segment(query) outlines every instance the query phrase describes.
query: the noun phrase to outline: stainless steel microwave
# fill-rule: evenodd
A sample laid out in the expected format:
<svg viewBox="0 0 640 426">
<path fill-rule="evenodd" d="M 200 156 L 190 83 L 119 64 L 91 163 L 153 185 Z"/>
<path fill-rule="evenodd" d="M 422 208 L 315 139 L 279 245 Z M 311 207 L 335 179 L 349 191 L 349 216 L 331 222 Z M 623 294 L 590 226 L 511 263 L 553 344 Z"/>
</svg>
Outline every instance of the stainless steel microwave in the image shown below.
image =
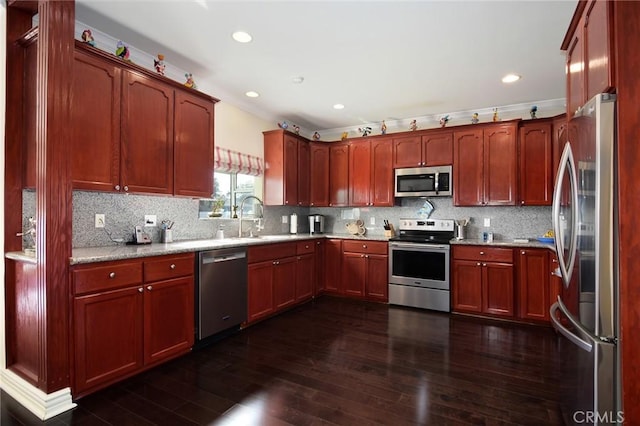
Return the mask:
<svg viewBox="0 0 640 426">
<path fill-rule="evenodd" d="M 395 197 L 450 197 L 453 195 L 452 172 L 452 166 L 447 166 L 422 167 L 418 168 L 403 168 L 395 170 Z"/>
</svg>

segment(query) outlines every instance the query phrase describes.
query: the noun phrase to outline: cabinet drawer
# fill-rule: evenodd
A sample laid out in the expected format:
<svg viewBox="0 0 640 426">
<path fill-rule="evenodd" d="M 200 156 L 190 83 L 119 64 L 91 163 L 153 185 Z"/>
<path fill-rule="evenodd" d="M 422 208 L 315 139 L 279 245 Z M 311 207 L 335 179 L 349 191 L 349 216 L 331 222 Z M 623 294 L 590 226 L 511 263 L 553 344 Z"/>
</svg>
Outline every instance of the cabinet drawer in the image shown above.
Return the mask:
<svg viewBox="0 0 640 426">
<path fill-rule="evenodd" d="M 281 243 L 277 244 L 271 244 L 248 247 L 248 262 L 253 263 L 265 261 L 267 260 L 278 259 L 295 256 L 296 252 L 296 243 Z"/>
<path fill-rule="evenodd" d="M 373 254 L 377 254 L 386 255 L 388 250 L 388 243 L 383 242 L 371 241 L 347 240 L 343 240 L 343 252 L 351 252 Z"/>
<path fill-rule="evenodd" d="M 454 246 L 453 251 L 453 259 L 460 259 L 480 261 L 493 261 L 498 262 L 513 263 L 513 249 L 507 248 L 500 248 L 481 246 Z"/>
<path fill-rule="evenodd" d="M 183 256 L 177 256 L 161 257 L 157 259 L 153 259 L 145 260 L 144 265 L 144 275 L 145 283 L 185 276 L 194 274 L 195 267 L 194 258 L 194 254 L 190 254 Z"/>
<path fill-rule="evenodd" d="M 305 240 L 307 241 L 298 242 L 296 248 L 296 252 L 297 254 L 301 254 L 314 253 L 315 251 L 316 241 L 314 240 Z"/>
<path fill-rule="evenodd" d="M 141 261 L 109 263 L 102 266 L 95 266 L 84 268 L 77 268 L 72 271 L 73 287 L 74 294 L 78 295 L 93 292 L 109 290 L 142 283 L 143 278 Z"/>
</svg>

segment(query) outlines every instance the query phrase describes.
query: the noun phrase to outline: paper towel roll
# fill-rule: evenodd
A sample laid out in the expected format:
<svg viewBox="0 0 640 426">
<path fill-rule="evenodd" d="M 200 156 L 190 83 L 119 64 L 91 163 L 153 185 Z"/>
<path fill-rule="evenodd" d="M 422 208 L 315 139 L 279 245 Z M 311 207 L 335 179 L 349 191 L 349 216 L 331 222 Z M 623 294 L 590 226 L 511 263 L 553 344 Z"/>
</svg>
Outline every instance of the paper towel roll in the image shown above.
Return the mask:
<svg viewBox="0 0 640 426">
<path fill-rule="evenodd" d="M 293 234 L 297 234 L 297 215 L 296 213 L 292 213 L 290 217 L 290 233 Z"/>
</svg>

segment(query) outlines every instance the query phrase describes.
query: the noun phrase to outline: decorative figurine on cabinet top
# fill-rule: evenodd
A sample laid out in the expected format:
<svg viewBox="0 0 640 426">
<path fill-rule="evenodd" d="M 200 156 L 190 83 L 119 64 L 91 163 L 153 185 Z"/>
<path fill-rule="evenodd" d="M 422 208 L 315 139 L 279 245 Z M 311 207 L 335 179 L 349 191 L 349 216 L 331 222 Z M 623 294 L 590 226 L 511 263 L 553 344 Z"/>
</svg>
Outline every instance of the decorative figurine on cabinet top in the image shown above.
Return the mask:
<svg viewBox="0 0 640 426">
<path fill-rule="evenodd" d="M 387 126 L 384 120 L 383 119 L 381 126 L 381 134 L 384 135 L 386 134 L 387 130 Z"/>
<path fill-rule="evenodd" d="M 344 140 L 348 138 L 348 131 L 347 133 L 346 131 L 342 133 L 341 136 L 341 140 Z"/>
<path fill-rule="evenodd" d="M 82 34 L 82 41 L 87 44 L 93 47 L 96 47 L 96 44 L 90 29 L 85 29 Z"/>
<path fill-rule="evenodd" d="M 297 125 L 293 125 L 293 130 L 296 135 L 299 135 L 300 129 L 301 128 Z"/>
<path fill-rule="evenodd" d="M 371 132 L 372 131 L 371 127 L 365 127 L 363 128 L 358 128 L 358 130 L 361 134 L 362 132 L 362 137 L 364 137 L 368 136 Z"/>
<path fill-rule="evenodd" d="M 286 130 L 289 126 L 287 122 L 285 121 L 281 122 L 283 123 L 278 122 L 278 127 L 284 130 Z"/>
<path fill-rule="evenodd" d="M 186 83 L 185 81 L 184 86 L 189 87 L 187 88 L 197 89 L 197 87 L 191 73 L 185 73 Z"/>
<path fill-rule="evenodd" d="M 118 41 L 116 48 L 116 53 L 115 51 L 116 56 L 120 57 L 122 60 L 130 62 L 129 55 L 130 57 L 130 52 L 128 46 L 125 45 L 122 41 Z"/>
<path fill-rule="evenodd" d="M 439 122 L 441 127 L 444 128 L 448 122 L 449 120 L 449 115 L 448 115 L 441 117 L 441 118 Z"/>
<path fill-rule="evenodd" d="M 479 121 L 479 115 L 478 113 L 474 113 L 472 116 L 471 121 L 472 124 L 477 124 Z"/>
<path fill-rule="evenodd" d="M 531 119 L 536 119 L 537 117 L 536 115 L 538 107 L 536 106 L 535 105 L 531 107 L 530 113 Z"/>
<path fill-rule="evenodd" d="M 417 130 L 417 123 L 415 119 L 413 119 L 410 124 L 409 128 L 412 132 L 413 131 Z"/>
<path fill-rule="evenodd" d="M 164 72 L 166 67 L 164 61 L 164 55 L 162 54 L 158 54 L 156 59 L 154 59 L 154 67 L 157 73 L 164 76 Z"/>
<path fill-rule="evenodd" d="M 498 108 L 494 108 L 493 113 L 492 121 L 495 122 L 500 121 L 500 119 L 498 113 Z"/>
<path fill-rule="evenodd" d="M 319 141 L 321 137 L 319 133 L 317 131 L 313 133 L 312 139 L 315 141 Z"/>
</svg>

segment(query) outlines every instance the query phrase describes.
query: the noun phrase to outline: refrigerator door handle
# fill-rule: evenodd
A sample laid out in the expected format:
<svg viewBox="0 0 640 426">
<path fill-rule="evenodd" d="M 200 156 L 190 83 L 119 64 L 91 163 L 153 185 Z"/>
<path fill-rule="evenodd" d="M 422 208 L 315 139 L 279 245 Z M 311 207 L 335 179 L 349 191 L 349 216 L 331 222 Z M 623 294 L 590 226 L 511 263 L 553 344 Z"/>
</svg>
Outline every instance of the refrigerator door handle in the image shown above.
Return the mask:
<svg viewBox="0 0 640 426">
<path fill-rule="evenodd" d="M 551 320 L 555 329 L 565 336 L 568 340 L 587 352 L 591 352 L 593 348 L 593 343 L 598 342 L 597 336 L 595 336 L 574 318 L 576 317 L 571 314 L 558 296 L 558 301 L 551 306 L 550 311 Z M 557 319 L 556 314 L 559 309 L 562 313 L 578 331 L 593 342 L 590 342 L 581 338 L 562 325 L 562 323 Z"/>
<path fill-rule="evenodd" d="M 552 213 L 553 228 L 555 237 L 555 245 L 559 267 L 565 288 L 569 287 L 576 257 L 577 233 L 576 229 L 578 216 L 577 213 L 578 200 L 577 191 L 577 177 L 570 143 L 568 141 L 564 148 L 560 162 L 553 196 Z M 572 226 L 569 244 L 569 259 L 565 262 L 564 253 L 564 246 L 563 235 L 560 228 L 560 208 L 562 193 L 562 182 L 568 167 L 571 191 L 571 202 L 573 207 L 571 210 L 571 224 Z"/>
</svg>

